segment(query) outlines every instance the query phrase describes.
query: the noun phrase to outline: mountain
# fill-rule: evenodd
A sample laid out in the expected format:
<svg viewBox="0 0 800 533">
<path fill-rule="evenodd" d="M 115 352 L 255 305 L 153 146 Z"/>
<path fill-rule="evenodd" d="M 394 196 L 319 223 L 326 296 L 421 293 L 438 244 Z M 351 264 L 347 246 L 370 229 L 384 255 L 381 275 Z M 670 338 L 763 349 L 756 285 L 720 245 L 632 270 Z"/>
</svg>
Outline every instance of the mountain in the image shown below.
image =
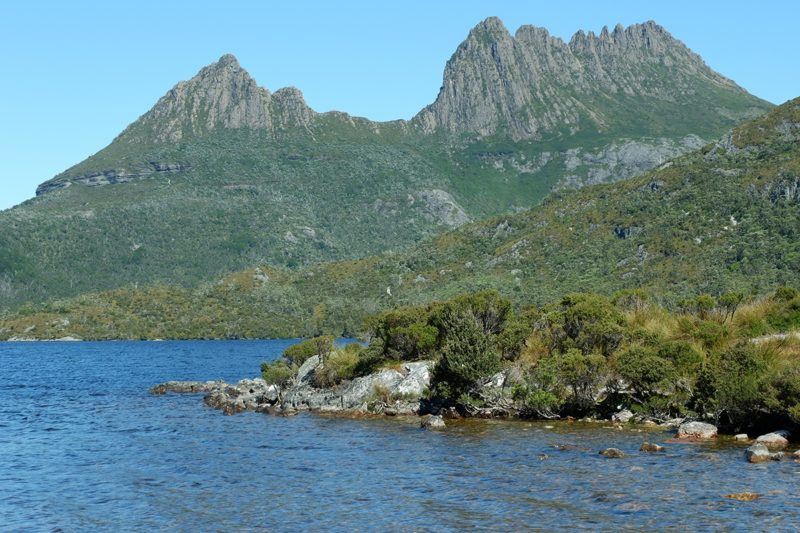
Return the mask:
<svg viewBox="0 0 800 533">
<path fill-rule="evenodd" d="M 355 333 L 365 315 L 390 307 L 447 298 L 463 292 L 492 288 L 520 303 L 545 303 L 571 291 L 594 291 L 609 294 L 625 289 L 644 289 L 668 305 L 701 292 L 720 294 L 733 290 L 762 295 L 780 284 L 800 285 L 800 97 L 782 105 L 760 118 L 745 124 L 699 150 L 667 162 L 658 169 L 629 180 L 587 187 L 570 193 L 555 193 L 536 208 L 463 225 L 398 253 L 389 253 L 357 260 L 329 263 L 295 271 L 265 266 L 247 269 L 191 290 L 173 287 L 115 290 L 26 308 L 0 322 L 0 337 L 58 338 L 70 334 L 84 338 L 255 337 L 307 335 L 322 330 Z"/>
<path fill-rule="evenodd" d="M 298 89 L 286 88 L 271 92 L 259 86 L 231 55 L 226 55 L 188 81 L 180 82 L 101 151 L 40 185 L 35 198 L 0 214 L 0 309 L 13 309 L 25 303 L 120 287 L 161 284 L 190 287 L 255 264 L 294 269 L 326 261 L 352 259 L 404 248 L 470 221 L 535 206 L 551 191 L 631 177 L 719 136 L 746 117 L 760 114 L 772 107 L 708 68 L 697 55 L 652 22 L 598 35 L 579 33 L 567 44 L 543 30 L 525 25 L 512 37 L 498 19 L 489 18 L 474 29 L 448 62 L 438 98 L 410 121 L 375 122 L 338 112 L 319 113 L 309 108 Z"/>
<path fill-rule="evenodd" d="M 763 108 L 740 96 L 744 91 L 733 82 L 710 69 L 701 58 L 652 21 L 623 28 L 620 24 L 611 33 L 605 27 L 600 34 L 577 32 L 568 43 L 550 35 L 545 29 L 527 25 L 520 27 L 512 37 L 499 19 L 489 18 L 473 29 L 446 65 L 443 88 L 435 101 L 413 119 L 424 130 L 483 135 L 506 134 L 514 139 L 539 139 L 548 134 L 562 132 L 566 135 L 620 131 L 630 134 L 638 130 L 649 135 L 684 135 L 688 131 L 704 136 L 730 126 L 730 120 L 749 118 L 759 114 Z"/>
</svg>

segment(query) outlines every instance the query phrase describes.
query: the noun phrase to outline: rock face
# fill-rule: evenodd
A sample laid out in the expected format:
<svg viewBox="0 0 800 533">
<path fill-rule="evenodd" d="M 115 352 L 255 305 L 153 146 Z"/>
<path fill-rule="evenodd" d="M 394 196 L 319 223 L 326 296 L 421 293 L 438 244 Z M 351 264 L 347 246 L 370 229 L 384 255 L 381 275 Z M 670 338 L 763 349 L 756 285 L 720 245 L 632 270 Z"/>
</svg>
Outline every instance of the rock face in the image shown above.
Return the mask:
<svg viewBox="0 0 800 533">
<path fill-rule="evenodd" d="M 781 449 L 788 446 L 790 434 L 787 430 L 780 430 L 759 436 L 756 440 L 756 443 L 762 444 L 773 449 Z"/>
<path fill-rule="evenodd" d="M 692 422 L 687 422 L 680 425 L 677 432 L 677 438 L 681 439 L 704 440 L 716 438 L 718 430 L 714 425 L 707 423 L 694 421 Z"/>
<path fill-rule="evenodd" d="M 653 21 L 624 28 L 620 24 L 610 31 L 605 27 L 600 34 L 577 32 L 568 43 L 549 34 L 547 30 L 529 25 L 521 26 L 513 37 L 498 18 L 491 17 L 476 26 L 447 63 L 442 87 L 436 100 L 414 117 L 414 123 L 426 132 L 441 131 L 489 136 L 501 132 L 507 133 L 514 139 L 537 139 L 544 133 L 563 130 L 573 133 L 583 130 L 603 130 L 616 121 L 611 108 L 636 99 L 646 99 L 656 103 L 672 102 L 695 103 L 701 99 L 701 88 L 737 93 L 745 92 L 730 80 L 713 71 L 697 56 Z"/>
<path fill-rule="evenodd" d="M 216 62 L 200 70 L 197 75 L 187 81 L 180 82 L 161 98 L 151 110 L 119 135 L 121 139 L 133 142 L 143 132 L 147 132 L 162 142 L 175 142 L 192 135 L 200 135 L 216 128 L 261 130 L 268 135 L 274 135 L 279 129 L 308 127 L 315 114 L 306 104 L 300 91 L 293 87 L 281 89 L 272 94 L 266 89 L 258 86 L 254 79 L 241 67 L 233 55 L 226 54 Z"/>
<path fill-rule="evenodd" d="M 420 414 L 420 401 L 430 382 L 431 361 L 405 363 L 399 371 L 391 369 L 354 379 L 333 388 L 319 389 L 312 385 L 313 374 L 320 364 L 317 356 L 313 356 L 302 365 L 290 384 L 283 388 L 267 383 L 262 379 L 242 380 L 233 385 L 220 381 L 198 382 L 186 382 L 172 381 L 154 386 L 150 392 L 154 394 L 163 394 L 168 392 L 185 393 L 207 393 L 203 400 L 211 407 L 222 410 L 226 414 L 233 414 L 244 411 L 261 411 L 282 414 L 300 411 L 365 413 L 381 413 L 389 415 L 408 414 Z"/>
</svg>

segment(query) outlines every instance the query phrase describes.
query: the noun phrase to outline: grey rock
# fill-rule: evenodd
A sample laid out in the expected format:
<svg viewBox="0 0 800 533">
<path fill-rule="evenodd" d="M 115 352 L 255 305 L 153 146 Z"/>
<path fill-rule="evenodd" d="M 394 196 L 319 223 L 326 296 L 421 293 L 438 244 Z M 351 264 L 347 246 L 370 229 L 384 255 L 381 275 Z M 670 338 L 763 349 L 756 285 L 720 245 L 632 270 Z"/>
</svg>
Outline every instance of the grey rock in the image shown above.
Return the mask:
<svg viewBox="0 0 800 533">
<path fill-rule="evenodd" d="M 766 445 L 760 443 L 756 443 L 749 447 L 745 451 L 745 457 L 749 463 L 760 463 L 768 461 L 781 460 L 785 455 L 781 452 L 770 452 Z"/>
<path fill-rule="evenodd" d="M 449 227 L 457 227 L 470 221 L 470 217 L 466 213 L 462 207 L 457 203 L 450 193 L 440 189 L 432 189 L 416 192 L 416 198 L 421 201 L 419 205 L 429 217 Z"/>
<path fill-rule="evenodd" d="M 759 436 L 756 440 L 756 443 L 762 444 L 770 448 L 785 448 L 789 445 L 790 432 L 786 430 L 780 430 Z"/>
<path fill-rule="evenodd" d="M 630 410 L 624 409 L 611 416 L 612 421 L 622 423 L 627 423 L 633 418 L 633 414 Z"/>
<path fill-rule="evenodd" d="M 225 385 L 222 381 L 170 381 L 153 386 L 150 390 L 150 394 L 161 395 L 169 392 L 178 393 L 205 393 L 221 387 Z"/>
<path fill-rule="evenodd" d="M 435 430 L 447 428 L 445 422 L 442 416 L 436 415 L 430 415 L 423 418 L 420 425 L 422 429 Z"/>
<path fill-rule="evenodd" d="M 625 458 L 625 453 L 619 449 L 615 448 L 608 448 L 599 452 L 599 455 L 609 458 Z"/>
<path fill-rule="evenodd" d="M 749 436 L 747 434 L 743 433 L 742 434 L 738 434 L 734 436 L 734 439 L 737 441 L 747 441 L 749 440 Z"/>
<path fill-rule="evenodd" d="M 682 439 L 704 440 L 716 438 L 718 431 L 717 427 L 711 424 L 697 421 L 685 422 L 678 427 L 677 438 Z"/>
</svg>

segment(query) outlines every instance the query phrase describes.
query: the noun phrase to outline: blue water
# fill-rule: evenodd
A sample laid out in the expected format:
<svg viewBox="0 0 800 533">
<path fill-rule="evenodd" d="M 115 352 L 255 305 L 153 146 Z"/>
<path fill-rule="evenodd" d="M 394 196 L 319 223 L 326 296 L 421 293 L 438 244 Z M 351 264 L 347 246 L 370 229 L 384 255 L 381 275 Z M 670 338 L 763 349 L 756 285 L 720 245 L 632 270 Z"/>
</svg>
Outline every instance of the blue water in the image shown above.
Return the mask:
<svg viewBox="0 0 800 533">
<path fill-rule="evenodd" d="M 800 523 L 800 465 L 790 462 L 749 465 L 742 460 L 741 446 L 668 444 L 666 455 L 644 455 L 636 451 L 643 440 L 665 442 L 671 435 L 661 432 L 642 433 L 564 424 L 548 429 L 541 423 L 474 421 L 451 424 L 443 433 L 420 431 L 416 419 L 346 419 L 304 414 L 286 419 L 252 412 L 228 417 L 204 406 L 199 395 L 150 396 L 146 390 L 155 383 L 172 379 L 237 379 L 254 376 L 261 361 L 278 356 L 288 341 L 210 341 L 192 342 L 0 343 L 0 529 L 5 530 L 272 530 L 370 530 L 541 529 L 747 529 L 794 530 Z M 747 503 L 725 499 L 723 494 L 746 491 L 761 493 L 761 500 Z M 596 451 L 614 445 L 630 453 L 622 460 L 600 458 Z M 576 448 L 560 451 L 553 444 L 572 444 Z"/>
</svg>

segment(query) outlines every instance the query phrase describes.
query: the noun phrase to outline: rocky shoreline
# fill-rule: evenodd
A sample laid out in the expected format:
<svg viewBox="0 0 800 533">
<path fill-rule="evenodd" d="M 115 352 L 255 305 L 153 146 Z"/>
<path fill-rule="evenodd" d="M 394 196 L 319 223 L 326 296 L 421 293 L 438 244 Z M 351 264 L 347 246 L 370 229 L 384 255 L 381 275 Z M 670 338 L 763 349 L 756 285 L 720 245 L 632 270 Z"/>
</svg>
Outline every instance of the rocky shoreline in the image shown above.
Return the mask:
<svg viewBox="0 0 800 533">
<path fill-rule="evenodd" d="M 233 385 L 224 381 L 169 381 L 154 386 L 149 391 L 156 395 L 172 393 L 204 394 L 204 403 L 229 415 L 250 411 L 282 416 L 291 416 L 300 412 L 333 413 L 349 416 L 419 416 L 421 428 L 434 430 L 446 428 L 446 420 L 468 417 L 509 419 L 524 418 L 524 414 L 515 407 L 512 397 L 512 387 L 518 378 L 512 369 L 499 372 L 481 384 L 479 395 L 486 400 L 486 407 L 466 413 L 455 409 L 436 406 L 426 399 L 433 364 L 432 360 L 406 363 L 346 382 L 330 388 L 317 388 L 313 386 L 313 374 L 321 365 L 318 356 L 313 356 L 302 365 L 290 383 L 283 387 L 268 383 L 263 378 L 243 379 Z M 719 437 L 717 427 L 706 422 L 678 418 L 660 422 L 635 416 L 631 411 L 624 409 L 612 415 L 610 420 L 585 419 L 584 422 L 610 423 L 613 428 L 620 429 L 629 424 L 649 428 L 675 432 L 674 441 L 691 442 L 713 441 Z M 744 452 L 745 459 L 751 464 L 792 459 L 800 462 L 800 450 L 788 452 L 792 436 L 788 430 L 777 430 L 752 439 L 746 433 L 732 436 L 734 441 L 750 445 Z M 639 451 L 650 453 L 666 451 L 662 445 L 645 442 Z M 623 458 L 626 454 L 612 448 L 599 453 L 609 458 Z"/>
</svg>

